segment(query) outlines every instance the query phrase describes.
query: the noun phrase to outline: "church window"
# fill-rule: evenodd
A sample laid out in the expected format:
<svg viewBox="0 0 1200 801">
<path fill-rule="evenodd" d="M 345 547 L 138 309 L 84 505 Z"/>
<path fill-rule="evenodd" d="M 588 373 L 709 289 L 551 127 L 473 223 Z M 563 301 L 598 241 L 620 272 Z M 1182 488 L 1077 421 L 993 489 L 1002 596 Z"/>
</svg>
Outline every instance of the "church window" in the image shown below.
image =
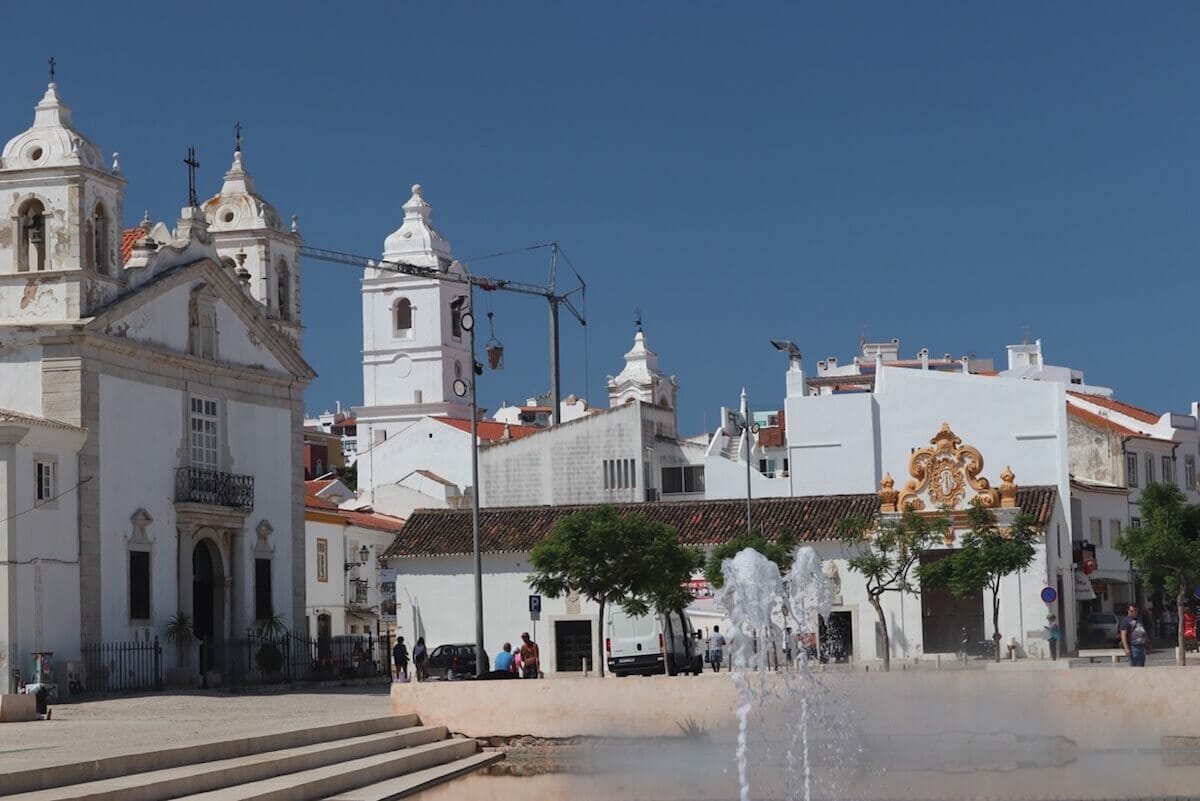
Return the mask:
<svg viewBox="0 0 1200 801">
<path fill-rule="evenodd" d="M 194 356 L 215 360 L 217 353 L 217 322 L 215 302 L 199 292 L 193 292 L 189 305 L 189 352 Z"/>
<path fill-rule="evenodd" d="M 461 307 L 456 308 L 451 307 L 451 329 L 452 336 L 456 339 L 462 339 L 462 317 L 463 311 Z"/>
<path fill-rule="evenodd" d="M 455 378 L 462 378 L 463 369 L 461 361 L 457 360 L 454 363 L 454 370 Z"/>
<path fill-rule="evenodd" d="M 291 278 L 287 262 L 281 259 L 278 263 L 276 271 L 277 297 L 277 305 L 279 318 L 283 320 L 291 320 L 292 303 L 291 298 Z"/>
<path fill-rule="evenodd" d="M 92 232 L 93 238 L 92 248 L 94 256 L 94 265 L 99 272 L 107 274 L 109 267 L 109 226 L 108 217 L 103 205 L 99 203 L 95 206 Z"/>
<path fill-rule="evenodd" d="M 394 333 L 396 337 L 407 338 L 412 336 L 413 322 L 413 307 L 410 301 L 406 298 L 399 298 L 394 305 Z"/>
<path fill-rule="evenodd" d="M 219 419 L 217 401 L 194 397 L 190 400 L 190 434 L 191 462 L 193 467 L 208 470 L 215 471 L 219 469 L 218 452 L 218 431 Z"/>
<path fill-rule="evenodd" d="M 318 538 L 316 541 L 316 563 L 317 581 L 323 583 L 328 582 L 328 539 Z"/>
<path fill-rule="evenodd" d="M 270 620 L 274 615 L 272 597 L 271 559 L 255 558 L 255 616 L 258 621 Z"/>
<path fill-rule="evenodd" d="M 51 460 L 37 460 L 35 464 L 35 498 L 40 503 L 45 503 L 53 500 L 55 496 L 56 463 Z"/>
<path fill-rule="evenodd" d="M 41 271 L 46 270 L 46 239 L 45 208 L 41 202 L 36 200 L 28 200 L 20 208 L 18 214 L 19 234 L 17 260 L 17 268 L 18 272 Z"/>
<path fill-rule="evenodd" d="M 151 553 L 143 550 L 130 550 L 129 555 L 129 604 L 131 620 L 149 620 L 151 616 L 151 599 L 150 584 L 151 578 L 150 561 Z"/>
</svg>

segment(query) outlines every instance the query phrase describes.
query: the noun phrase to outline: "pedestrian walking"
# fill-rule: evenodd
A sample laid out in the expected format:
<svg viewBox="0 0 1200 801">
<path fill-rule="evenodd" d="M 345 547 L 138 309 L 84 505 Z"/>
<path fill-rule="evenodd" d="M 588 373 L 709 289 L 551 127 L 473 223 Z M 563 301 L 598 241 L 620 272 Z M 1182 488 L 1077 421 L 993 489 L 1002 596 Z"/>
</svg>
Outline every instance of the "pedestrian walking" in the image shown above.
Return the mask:
<svg viewBox="0 0 1200 801">
<path fill-rule="evenodd" d="M 428 655 L 428 651 L 423 637 L 419 637 L 416 644 L 413 649 L 412 658 L 415 669 L 418 683 L 428 678 L 427 665 Z"/>
<path fill-rule="evenodd" d="M 1048 645 L 1052 660 L 1057 660 L 1059 643 L 1061 636 L 1061 631 L 1054 614 L 1049 614 L 1047 619 L 1046 634 Z"/>
<path fill-rule="evenodd" d="M 397 641 L 393 649 L 393 653 L 395 676 L 396 679 L 402 681 L 408 681 L 409 677 L 408 673 L 409 653 L 403 636 L 398 636 Z"/>
<path fill-rule="evenodd" d="M 520 649 L 520 653 L 523 672 L 523 678 L 540 678 L 540 652 L 537 644 L 530 639 L 530 635 L 526 632 L 521 634 L 522 642 Z"/>
<path fill-rule="evenodd" d="M 719 672 L 723 659 L 723 651 L 726 642 L 724 637 L 719 630 L 719 626 L 714 625 L 712 634 L 709 640 L 709 660 L 714 672 Z"/>
<path fill-rule="evenodd" d="M 1149 635 L 1138 614 L 1138 606 L 1130 604 L 1127 610 L 1127 617 L 1122 620 L 1119 625 L 1119 630 L 1122 646 L 1131 667 L 1145 667 L 1146 653 L 1150 650 L 1149 641 Z"/>
</svg>

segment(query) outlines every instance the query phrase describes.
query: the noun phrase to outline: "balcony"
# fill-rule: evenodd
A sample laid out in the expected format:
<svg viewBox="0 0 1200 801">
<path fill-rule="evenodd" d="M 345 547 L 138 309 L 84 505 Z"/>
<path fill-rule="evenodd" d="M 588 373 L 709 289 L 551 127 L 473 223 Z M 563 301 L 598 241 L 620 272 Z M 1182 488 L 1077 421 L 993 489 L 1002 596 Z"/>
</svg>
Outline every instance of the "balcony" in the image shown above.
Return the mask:
<svg viewBox="0 0 1200 801">
<path fill-rule="evenodd" d="M 175 499 L 175 503 L 195 503 L 223 507 L 248 510 L 254 506 L 254 477 L 190 467 L 177 469 Z"/>
<path fill-rule="evenodd" d="M 350 605 L 357 607 L 365 607 L 368 602 L 368 583 L 366 579 L 351 579 L 350 584 Z"/>
</svg>

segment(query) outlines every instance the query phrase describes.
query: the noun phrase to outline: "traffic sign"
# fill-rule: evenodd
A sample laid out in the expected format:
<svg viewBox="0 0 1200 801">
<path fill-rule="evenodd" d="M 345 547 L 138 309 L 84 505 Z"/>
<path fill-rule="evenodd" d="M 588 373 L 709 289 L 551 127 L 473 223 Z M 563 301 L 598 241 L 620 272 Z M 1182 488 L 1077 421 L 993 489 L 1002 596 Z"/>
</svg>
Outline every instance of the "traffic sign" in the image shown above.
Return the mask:
<svg viewBox="0 0 1200 801">
<path fill-rule="evenodd" d="M 542 599 L 540 595 L 529 595 L 528 598 L 529 611 L 531 615 L 536 615 L 541 613 L 541 605 Z"/>
<path fill-rule="evenodd" d="M 1041 599 L 1045 604 L 1050 605 L 1054 604 L 1057 600 L 1058 596 L 1057 590 L 1053 587 L 1048 586 L 1043 588 L 1040 594 Z"/>
</svg>

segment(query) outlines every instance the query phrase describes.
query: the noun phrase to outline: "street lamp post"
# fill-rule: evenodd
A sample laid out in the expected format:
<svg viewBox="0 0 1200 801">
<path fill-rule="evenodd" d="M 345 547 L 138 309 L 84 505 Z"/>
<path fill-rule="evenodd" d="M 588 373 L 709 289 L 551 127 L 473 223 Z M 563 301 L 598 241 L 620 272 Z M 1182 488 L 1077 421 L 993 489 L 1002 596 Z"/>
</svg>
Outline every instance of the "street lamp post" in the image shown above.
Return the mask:
<svg viewBox="0 0 1200 801">
<path fill-rule="evenodd" d="M 474 569 L 475 632 L 476 657 L 476 676 L 481 677 L 486 673 L 488 666 L 485 661 L 482 586 L 478 452 L 478 434 L 477 427 L 478 417 L 476 379 L 482 372 L 482 366 L 476 360 L 474 324 L 470 296 L 458 296 L 450 303 L 451 309 L 460 313 L 460 326 L 468 334 L 471 370 L 469 382 L 458 376 L 453 383 L 453 391 L 460 397 L 469 393 L 472 489 L 472 522 Z M 473 292 L 473 284 L 468 290 Z"/>
<path fill-rule="evenodd" d="M 757 433 L 759 428 L 752 420 L 747 393 L 743 387 L 741 398 L 741 412 L 737 420 L 737 424 L 746 441 L 746 527 L 748 534 L 752 529 L 752 489 L 751 466 L 752 448 L 751 435 Z"/>
</svg>

